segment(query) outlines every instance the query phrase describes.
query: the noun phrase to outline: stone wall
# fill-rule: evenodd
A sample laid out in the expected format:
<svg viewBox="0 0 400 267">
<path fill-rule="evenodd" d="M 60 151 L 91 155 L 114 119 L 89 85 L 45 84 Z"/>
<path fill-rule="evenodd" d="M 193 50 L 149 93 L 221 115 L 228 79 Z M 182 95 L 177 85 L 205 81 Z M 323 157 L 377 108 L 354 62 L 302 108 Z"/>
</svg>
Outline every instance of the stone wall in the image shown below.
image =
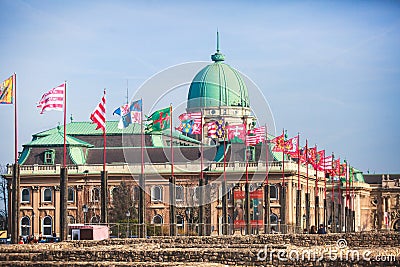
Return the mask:
<svg viewBox="0 0 400 267">
<path fill-rule="evenodd" d="M 71 241 L 53 244 L 17 245 L 5 245 L 0 247 L 0 266 L 10 266 L 6 264 L 16 266 L 30 266 L 25 264 L 35 262 L 35 266 L 57 266 L 61 263 L 66 266 L 79 266 L 85 262 L 85 266 L 193 266 L 199 263 L 203 266 L 333 266 L 400 266 L 400 234 L 392 233 L 359 233 L 357 234 L 298 235 L 272 235 L 246 236 L 188 237 L 157 237 L 145 239 L 111 239 L 100 241 Z M 393 255 L 397 257 L 381 261 L 374 261 L 378 255 Z M 334 254 L 322 253 L 324 249 L 328 252 L 334 250 Z M 316 257 L 308 257 L 309 253 L 315 253 Z M 295 252 L 307 257 L 296 257 Z M 368 259 L 363 256 L 368 251 Z M 286 257 L 291 260 L 281 260 Z M 339 239 L 341 243 L 337 243 Z"/>
</svg>

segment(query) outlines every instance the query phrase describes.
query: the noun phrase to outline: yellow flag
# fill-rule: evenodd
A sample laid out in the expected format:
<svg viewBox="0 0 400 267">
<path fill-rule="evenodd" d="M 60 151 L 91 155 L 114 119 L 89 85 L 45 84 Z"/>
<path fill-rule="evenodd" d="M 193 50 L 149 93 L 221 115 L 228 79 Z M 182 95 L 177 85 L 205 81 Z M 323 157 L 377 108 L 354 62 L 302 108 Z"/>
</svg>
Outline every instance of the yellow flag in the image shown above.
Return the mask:
<svg viewBox="0 0 400 267">
<path fill-rule="evenodd" d="M 0 86 L 0 104 L 12 104 L 13 102 L 13 76 L 10 77 L 4 81 L 3 82 Z"/>
</svg>

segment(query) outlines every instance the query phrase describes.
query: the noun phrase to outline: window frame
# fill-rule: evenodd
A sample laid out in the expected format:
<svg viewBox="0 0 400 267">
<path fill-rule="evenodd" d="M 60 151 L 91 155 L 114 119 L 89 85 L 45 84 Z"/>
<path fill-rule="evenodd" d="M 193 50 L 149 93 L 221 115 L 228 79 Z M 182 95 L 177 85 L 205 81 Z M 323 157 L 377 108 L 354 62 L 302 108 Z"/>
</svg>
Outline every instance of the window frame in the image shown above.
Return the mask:
<svg viewBox="0 0 400 267">
<path fill-rule="evenodd" d="M 151 202 L 161 202 L 163 199 L 163 187 L 160 185 L 154 185 L 156 186 L 152 186 L 151 191 Z M 156 198 L 155 195 L 155 189 L 158 189 L 159 191 L 159 198 Z"/>
<path fill-rule="evenodd" d="M 53 230 L 53 219 L 52 217 L 48 215 L 49 216 L 45 216 L 42 220 L 42 230 L 43 236 L 52 236 Z M 48 219 L 50 219 L 50 224 L 45 224 L 45 220 Z M 48 234 L 46 234 L 46 230 L 48 231 L 50 228 L 50 233 Z"/>
<path fill-rule="evenodd" d="M 181 185 L 176 185 L 175 189 L 176 199 L 177 202 L 183 202 L 184 200 L 184 187 Z M 178 189 L 181 190 L 181 198 L 178 198 Z"/>
<path fill-rule="evenodd" d="M 23 216 L 20 221 L 20 230 L 21 236 L 27 236 L 31 234 L 31 220 L 29 216 Z M 26 219 L 28 220 L 28 224 L 23 224 L 23 220 Z M 23 230 L 24 228 L 25 230 L 25 231 Z"/>
<path fill-rule="evenodd" d="M 43 162 L 44 165 L 52 165 L 54 164 L 55 156 L 55 151 L 51 149 L 44 151 Z"/>
<path fill-rule="evenodd" d="M 100 189 L 97 187 L 93 187 L 91 191 L 91 202 L 96 203 L 100 202 L 100 197 L 101 199 L 100 193 Z"/>
<path fill-rule="evenodd" d="M 42 197 L 42 202 L 49 203 L 51 203 L 53 200 L 53 190 L 49 187 L 45 187 L 47 188 L 43 188 L 42 193 L 43 194 Z M 45 193 L 48 189 L 50 192 L 50 200 L 46 200 L 45 198 L 45 196 L 46 198 Z"/>
<path fill-rule="evenodd" d="M 75 201 L 75 188 L 73 187 L 68 187 L 67 202 L 70 203 L 74 203 Z M 72 190 L 72 200 L 69 199 L 70 195 L 70 190 Z"/>
<path fill-rule="evenodd" d="M 159 214 L 155 214 L 157 215 L 153 216 L 152 220 L 152 224 L 158 225 L 162 225 L 163 224 L 163 220 L 164 220 L 163 216 Z M 155 223 L 154 220 L 156 218 L 160 218 L 161 222 L 162 223 Z"/>
<path fill-rule="evenodd" d="M 21 203 L 30 203 L 31 201 L 31 189 L 29 188 L 22 188 L 21 193 Z M 28 192 L 28 200 L 23 200 L 24 193 L 23 195 L 23 193 L 26 189 Z"/>
</svg>

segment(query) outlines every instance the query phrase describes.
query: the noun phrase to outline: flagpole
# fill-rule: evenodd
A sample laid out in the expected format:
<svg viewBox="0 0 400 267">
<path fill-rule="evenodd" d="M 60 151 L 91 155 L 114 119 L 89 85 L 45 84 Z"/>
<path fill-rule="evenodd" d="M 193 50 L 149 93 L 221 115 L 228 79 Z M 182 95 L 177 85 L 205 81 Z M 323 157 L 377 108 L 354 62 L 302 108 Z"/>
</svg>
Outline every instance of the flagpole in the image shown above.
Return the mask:
<svg viewBox="0 0 400 267">
<path fill-rule="evenodd" d="M 170 186 L 169 190 L 170 200 L 170 207 L 169 205 L 170 211 L 170 221 L 170 236 L 176 236 L 176 212 L 175 208 L 176 200 L 176 181 L 174 175 L 174 159 L 173 142 L 172 117 L 173 115 L 172 104 L 170 104 L 170 139 L 171 161 L 171 171 Z"/>
<path fill-rule="evenodd" d="M 338 208 L 338 213 L 339 227 L 338 232 L 342 232 L 342 226 L 343 222 L 342 217 L 342 210 L 341 205 L 342 207 L 342 202 L 341 181 L 341 170 L 342 168 L 340 162 L 340 157 L 339 159 L 339 169 L 338 180 L 337 185 L 338 183 L 338 201 L 339 199 Z"/>
<path fill-rule="evenodd" d="M 306 168 L 306 191 L 305 195 L 306 207 L 306 223 L 307 233 L 310 229 L 310 204 L 309 185 L 309 177 L 308 158 L 308 139 L 306 139 L 306 144 L 305 153 L 306 158 L 305 162 Z"/>
<path fill-rule="evenodd" d="M 106 102 L 105 103 L 104 108 L 105 112 L 104 110 L 105 119 L 104 117 L 105 123 L 105 124 L 103 132 L 103 172 L 107 171 L 106 170 Z M 104 89 L 104 97 L 106 101 L 106 99 L 106 89 Z"/>
<path fill-rule="evenodd" d="M 66 165 L 66 132 L 66 99 L 67 85 L 67 81 L 65 81 L 64 94 L 64 115 L 63 119 L 64 123 L 64 134 L 63 139 L 64 137 L 63 152 L 63 166 L 65 169 Z"/>
<path fill-rule="evenodd" d="M 227 207 L 227 194 L 226 175 L 226 133 L 224 130 L 224 155 L 223 159 L 224 161 L 223 174 L 222 193 L 222 228 L 222 233 L 223 235 L 227 235 L 228 233 L 228 225 L 227 214 L 228 216 Z"/>
<path fill-rule="evenodd" d="M 264 197 L 265 206 L 264 221 L 265 226 L 264 227 L 264 233 L 269 233 L 270 231 L 270 194 L 268 166 L 269 147 L 268 146 L 268 135 L 267 124 L 265 124 L 265 139 L 266 155 L 266 159 L 265 157 L 266 163 L 266 176 L 265 180 Z"/>
<path fill-rule="evenodd" d="M 298 132 L 297 141 L 297 145 L 298 167 L 298 176 L 296 198 L 296 225 L 297 229 L 301 234 L 301 193 L 300 174 L 300 151 L 299 147 L 300 141 L 299 133 Z"/>
<path fill-rule="evenodd" d="M 144 131 L 143 122 L 144 118 L 143 113 L 143 101 L 142 99 L 140 100 L 141 106 L 141 124 L 140 122 L 141 130 L 141 175 L 139 181 L 140 194 L 139 199 L 139 222 L 140 226 L 139 237 L 143 239 L 146 235 L 145 220 L 145 187 L 144 170 L 145 166 L 144 161 L 144 148 L 145 144 L 144 137 Z"/>
<path fill-rule="evenodd" d="M 324 214 L 324 222 L 325 228 L 327 225 L 327 210 L 326 193 L 326 174 L 325 157 L 325 150 L 323 150 L 323 164 L 324 188 L 323 208 Z"/>
<path fill-rule="evenodd" d="M 335 206 L 334 208 L 335 202 L 335 195 L 334 182 L 334 178 L 335 174 L 336 164 L 334 166 L 335 161 L 334 157 L 334 153 L 332 151 L 332 160 L 331 167 L 332 171 L 330 176 L 331 180 L 331 213 L 332 219 L 331 228 L 333 232 L 336 232 L 335 212 Z"/>
<path fill-rule="evenodd" d="M 318 175 L 318 168 L 317 164 L 318 156 L 318 152 L 317 145 L 315 145 L 315 162 L 314 160 L 315 167 L 314 165 L 315 171 L 315 209 L 314 214 L 315 218 L 315 226 L 318 227 L 319 227 L 319 198 Z"/>
<path fill-rule="evenodd" d="M 15 146 L 14 149 L 15 155 L 14 153 L 15 159 L 15 164 L 18 164 L 18 125 L 17 106 L 17 98 L 16 77 L 16 73 L 14 73 L 13 76 L 13 80 L 14 98 L 14 127 L 15 125 L 14 132 L 14 141 Z"/>
<path fill-rule="evenodd" d="M 204 227 L 204 218 L 205 208 L 203 204 L 204 200 L 204 195 L 205 197 L 204 190 L 204 185 L 205 185 L 204 181 L 203 162 L 204 159 L 203 154 L 203 142 L 201 139 L 200 148 L 200 173 L 199 190 L 200 194 L 199 205 L 200 205 L 199 210 L 199 216 L 200 224 L 199 235 L 202 236 L 205 234 Z M 201 111 L 202 120 L 203 122 L 203 117 L 202 110 Z"/>
<path fill-rule="evenodd" d="M 282 159 L 282 178 L 281 197 L 281 202 L 280 200 L 281 208 L 280 214 L 281 220 L 281 225 L 285 226 L 286 222 L 286 197 L 285 177 L 285 160 L 286 138 L 284 129 L 282 130 L 283 140 Z M 285 229 L 279 231 L 286 233 Z"/>
<path fill-rule="evenodd" d="M 246 235 L 250 235 L 251 233 L 250 213 L 250 195 L 249 186 L 248 167 L 248 156 L 247 137 L 247 119 L 246 117 L 245 124 L 245 171 L 246 175 L 245 190 L 245 219 L 246 219 L 245 223 L 246 227 L 245 226 L 246 231 Z"/>
</svg>

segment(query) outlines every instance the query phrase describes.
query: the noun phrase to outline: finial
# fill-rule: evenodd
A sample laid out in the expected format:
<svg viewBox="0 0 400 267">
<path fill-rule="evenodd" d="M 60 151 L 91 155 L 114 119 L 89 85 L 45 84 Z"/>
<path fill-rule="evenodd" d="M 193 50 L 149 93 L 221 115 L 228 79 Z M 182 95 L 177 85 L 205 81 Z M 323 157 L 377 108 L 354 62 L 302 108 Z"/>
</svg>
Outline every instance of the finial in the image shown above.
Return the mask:
<svg viewBox="0 0 400 267">
<path fill-rule="evenodd" d="M 224 61 L 224 59 L 225 59 L 223 54 L 221 52 L 220 54 L 219 45 L 219 32 L 217 28 L 217 42 L 216 53 L 212 55 L 211 54 L 211 59 L 215 62 Z"/>
<path fill-rule="evenodd" d="M 71 114 L 70 117 L 70 121 L 72 124 L 73 120 L 73 114 Z"/>
<path fill-rule="evenodd" d="M 216 51 L 219 52 L 219 32 L 217 27 L 217 46 Z"/>
</svg>

